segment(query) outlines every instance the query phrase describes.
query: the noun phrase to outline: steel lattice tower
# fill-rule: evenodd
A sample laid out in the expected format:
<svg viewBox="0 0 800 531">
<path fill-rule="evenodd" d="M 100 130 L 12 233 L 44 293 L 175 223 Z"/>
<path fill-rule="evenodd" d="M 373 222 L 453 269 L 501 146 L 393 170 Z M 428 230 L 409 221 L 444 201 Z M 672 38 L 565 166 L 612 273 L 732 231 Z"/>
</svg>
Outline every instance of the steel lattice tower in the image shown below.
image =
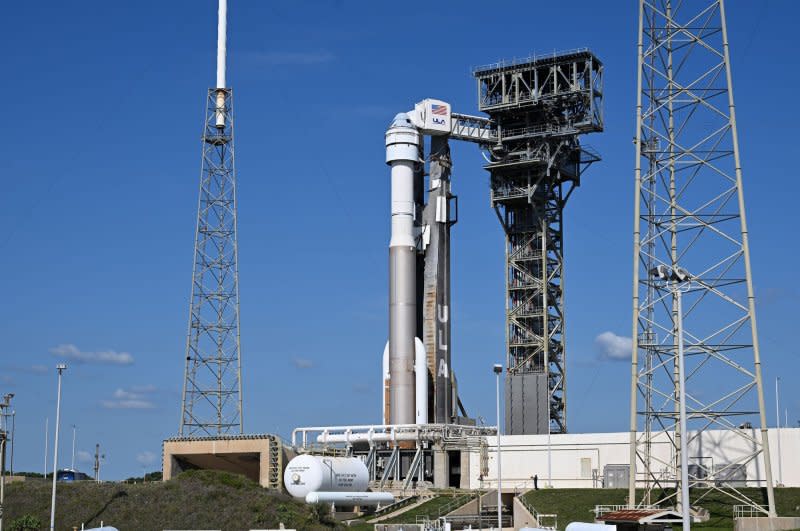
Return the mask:
<svg viewBox="0 0 800 531">
<path fill-rule="evenodd" d="M 213 435 L 233 432 L 242 433 L 242 408 L 239 316 L 237 220 L 234 144 L 233 97 L 231 88 L 225 88 L 225 54 L 227 1 L 220 0 L 217 70 L 217 87 L 208 90 L 202 142 L 202 160 L 187 341 L 180 436 Z"/>
<path fill-rule="evenodd" d="M 630 505 L 636 505 L 636 485 L 646 489 L 638 504 L 677 502 L 680 489 L 680 437 L 688 437 L 689 487 L 708 487 L 694 504 L 714 490 L 724 491 L 742 505 L 760 506 L 736 488 L 748 466 L 764 468 L 770 515 L 775 513 L 754 305 L 740 161 L 723 0 L 690 1 L 640 0 L 639 15 L 633 294 L 633 320 Z M 743 438 L 745 451 L 727 451 L 726 462 L 712 462 L 703 433 L 713 429 Z M 682 302 L 687 434 L 679 430 L 678 296 Z M 679 286 L 659 279 L 651 272 L 658 267 L 687 270 L 690 279 Z M 750 423 L 760 425 L 760 433 L 748 428 Z"/>
<path fill-rule="evenodd" d="M 480 67 L 473 73 L 478 82 L 479 109 L 490 116 L 497 128 L 497 143 L 490 148 L 490 162 L 486 167 L 490 174 L 491 203 L 503 227 L 506 238 L 506 325 L 507 360 L 506 399 L 506 434 L 566 433 L 566 348 L 563 261 L 563 210 L 585 167 L 599 159 L 598 155 L 580 144 L 579 135 L 602 130 L 602 63 L 587 49 L 511 62 Z"/>
</svg>

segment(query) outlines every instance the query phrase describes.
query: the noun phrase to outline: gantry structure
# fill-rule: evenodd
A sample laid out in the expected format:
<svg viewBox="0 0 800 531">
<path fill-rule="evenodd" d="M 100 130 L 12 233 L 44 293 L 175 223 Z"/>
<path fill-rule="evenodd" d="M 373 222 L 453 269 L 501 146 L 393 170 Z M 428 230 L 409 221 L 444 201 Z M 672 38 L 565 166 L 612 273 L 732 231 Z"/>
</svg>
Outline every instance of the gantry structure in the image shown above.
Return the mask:
<svg viewBox="0 0 800 531">
<path fill-rule="evenodd" d="M 775 516 L 775 512 L 747 231 L 729 52 L 723 0 L 692 1 L 640 0 L 639 7 L 638 66 L 635 187 L 633 298 L 633 341 L 631 391 L 631 444 L 629 496 L 630 505 L 678 504 L 681 490 L 681 437 L 687 438 L 688 487 L 708 487 L 694 503 L 701 505 L 704 497 L 715 490 L 726 492 L 735 502 Z M 710 462 L 700 443 L 703 430 L 724 429 L 745 439 L 750 451 L 729 454 L 724 462 Z M 768 507 L 740 491 L 757 467 L 765 472 Z M 680 433 L 679 398 L 682 386 L 686 397 L 686 433 Z M 654 452 L 656 441 L 667 442 L 671 452 Z M 679 278 L 665 278 L 661 271 L 680 271 Z M 680 379 L 681 358 L 685 376 Z"/>
<path fill-rule="evenodd" d="M 582 49 L 557 54 L 489 65 L 473 70 L 478 86 L 479 110 L 488 114 L 492 123 L 492 141 L 485 143 L 489 161 L 491 203 L 504 230 L 506 243 L 506 434 L 567 433 L 565 310 L 564 306 L 564 245 L 563 210 L 587 166 L 601 159 L 596 152 L 580 143 L 579 136 L 603 130 L 602 100 L 603 66 L 589 50 Z"/>
</svg>

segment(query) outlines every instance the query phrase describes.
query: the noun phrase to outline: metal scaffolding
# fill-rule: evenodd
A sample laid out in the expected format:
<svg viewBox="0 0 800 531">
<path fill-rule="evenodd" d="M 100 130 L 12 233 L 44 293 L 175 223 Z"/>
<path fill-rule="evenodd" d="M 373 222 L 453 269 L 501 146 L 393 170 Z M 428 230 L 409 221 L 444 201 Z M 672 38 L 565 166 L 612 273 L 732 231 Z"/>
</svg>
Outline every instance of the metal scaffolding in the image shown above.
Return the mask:
<svg viewBox="0 0 800 531">
<path fill-rule="evenodd" d="M 582 49 L 563 53 L 531 58 L 518 62 L 500 63 L 478 68 L 473 73 L 478 83 L 479 109 L 489 115 L 495 130 L 484 129 L 480 123 L 463 123 L 459 131 L 475 131 L 493 142 L 488 148 L 491 195 L 491 203 L 506 233 L 506 306 L 507 335 L 506 434 L 566 433 L 566 370 L 563 256 L 563 210 L 584 169 L 600 157 L 580 144 L 579 135 L 602 130 L 602 64 L 591 52 Z"/>
<path fill-rule="evenodd" d="M 202 163 L 186 353 L 186 358 L 180 436 L 213 435 L 242 432 L 242 409 L 239 316 L 237 223 L 233 125 L 233 98 L 231 89 L 213 88 L 208 91 L 206 114 L 202 143 Z"/>
<path fill-rule="evenodd" d="M 686 437 L 689 487 L 709 487 L 695 503 L 714 490 L 726 492 L 738 502 L 775 516 L 775 511 L 761 374 L 739 152 L 723 0 L 687 2 L 664 0 L 640 0 L 639 15 L 633 290 L 633 344 L 631 390 L 631 442 L 629 504 L 676 503 L 681 489 L 680 461 L 681 437 Z M 703 457 L 700 435 L 706 429 L 725 429 L 745 439 L 752 451 L 730 455 L 727 462 L 712 463 Z M 768 500 L 767 510 L 736 487 L 745 483 L 747 467 L 764 467 Z M 652 447 L 658 433 L 666 434 L 672 447 L 668 458 L 658 458 Z M 660 270 L 686 272 L 679 288 L 653 273 Z M 679 432 L 679 397 L 682 386 L 686 397 L 686 434 Z M 679 378 L 679 358 L 684 357 L 685 377 Z M 638 501 L 636 487 L 645 487 Z M 759 425 L 759 434 L 750 426 Z"/>
</svg>

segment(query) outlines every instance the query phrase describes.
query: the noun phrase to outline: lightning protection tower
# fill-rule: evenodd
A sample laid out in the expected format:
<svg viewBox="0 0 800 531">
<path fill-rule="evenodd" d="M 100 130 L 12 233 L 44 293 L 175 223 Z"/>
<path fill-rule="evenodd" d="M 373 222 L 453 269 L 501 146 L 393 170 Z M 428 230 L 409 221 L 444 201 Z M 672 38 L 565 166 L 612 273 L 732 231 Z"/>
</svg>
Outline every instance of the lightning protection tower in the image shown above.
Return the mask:
<svg viewBox="0 0 800 531">
<path fill-rule="evenodd" d="M 242 433 L 242 409 L 239 316 L 236 183 L 234 156 L 233 94 L 231 89 L 226 87 L 226 34 L 227 0 L 219 0 L 217 75 L 216 87 L 208 90 L 202 142 L 202 160 L 189 318 L 181 420 L 179 432 L 182 436 Z"/>
<path fill-rule="evenodd" d="M 589 50 L 581 50 L 480 67 L 473 72 L 478 84 L 479 109 L 489 115 L 497 129 L 497 142 L 489 148 L 491 158 L 486 168 L 490 173 L 491 203 L 503 227 L 506 238 L 506 321 L 507 325 L 506 434 L 566 433 L 566 348 L 563 269 L 563 210 L 587 166 L 601 158 L 594 151 L 580 144 L 580 135 L 602 131 L 602 64 Z"/>
<path fill-rule="evenodd" d="M 637 504 L 678 502 L 681 489 L 681 437 L 687 438 L 688 487 L 701 487 L 695 505 L 714 490 L 727 493 L 738 503 L 775 516 L 771 470 L 762 385 L 740 159 L 723 0 L 691 1 L 639 0 L 639 13 L 633 293 L 633 340 L 629 504 L 637 505 L 636 486 L 645 488 Z M 768 501 L 766 510 L 737 487 L 754 478 L 755 470 L 763 470 Z M 685 434 L 680 431 L 680 387 L 685 394 Z M 725 448 L 718 447 L 724 436 Z"/>
</svg>

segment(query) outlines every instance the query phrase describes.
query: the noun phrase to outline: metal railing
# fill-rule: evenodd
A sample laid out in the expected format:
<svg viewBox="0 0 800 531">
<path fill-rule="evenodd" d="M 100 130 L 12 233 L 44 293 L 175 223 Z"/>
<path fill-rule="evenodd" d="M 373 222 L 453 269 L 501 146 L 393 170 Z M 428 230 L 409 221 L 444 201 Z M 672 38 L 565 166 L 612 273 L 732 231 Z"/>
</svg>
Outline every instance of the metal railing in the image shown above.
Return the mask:
<svg viewBox="0 0 800 531">
<path fill-rule="evenodd" d="M 535 62 L 539 60 L 558 58 L 582 53 L 590 51 L 585 47 L 577 48 L 540 54 L 534 53 L 524 58 L 497 61 L 499 62 L 473 67 L 473 73 L 500 69 L 507 67 L 511 67 Z"/>
<path fill-rule="evenodd" d="M 733 505 L 733 518 L 742 518 L 765 517 L 769 516 L 768 506 L 764 505 L 742 505 Z"/>
<path fill-rule="evenodd" d="M 631 508 L 629 505 L 624 504 L 620 505 L 596 505 L 593 511 L 595 514 L 595 518 L 598 518 L 600 514 L 616 511 L 625 510 L 630 510 Z M 635 507 L 635 509 L 647 509 L 658 510 L 662 508 L 657 504 L 652 504 L 650 505 L 640 505 Z"/>
<path fill-rule="evenodd" d="M 558 514 L 547 514 L 539 513 L 532 504 L 525 499 L 524 496 L 518 496 L 516 497 L 535 519 L 540 528 L 552 529 L 555 530 L 558 525 Z M 545 523 L 545 520 L 552 520 L 552 522 Z"/>
</svg>

